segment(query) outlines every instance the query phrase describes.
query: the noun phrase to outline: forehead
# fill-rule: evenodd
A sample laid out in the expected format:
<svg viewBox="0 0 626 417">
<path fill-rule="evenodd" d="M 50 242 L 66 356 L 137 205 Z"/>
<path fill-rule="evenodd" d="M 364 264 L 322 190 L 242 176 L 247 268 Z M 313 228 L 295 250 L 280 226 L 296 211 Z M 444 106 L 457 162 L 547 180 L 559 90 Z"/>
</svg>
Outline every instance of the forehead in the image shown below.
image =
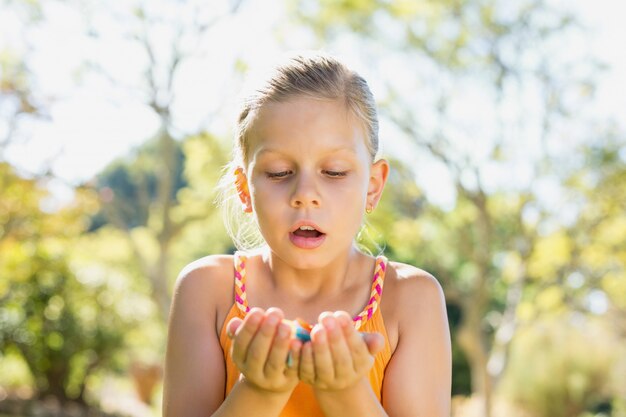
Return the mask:
<svg viewBox="0 0 626 417">
<path fill-rule="evenodd" d="M 265 103 L 259 111 L 251 128 L 248 154 L 253 158 L 270 150 L 275 152 L 317 155 L 321 153 L 342 152 L 351 152 L 360 157 L 363 153 L 367 156 L 366 136 L 361 125 L 354 115 L 350 112 L 342 100 L 321 99 L 306 97 L 295 97 L 285 101 Z"/>
</svg>

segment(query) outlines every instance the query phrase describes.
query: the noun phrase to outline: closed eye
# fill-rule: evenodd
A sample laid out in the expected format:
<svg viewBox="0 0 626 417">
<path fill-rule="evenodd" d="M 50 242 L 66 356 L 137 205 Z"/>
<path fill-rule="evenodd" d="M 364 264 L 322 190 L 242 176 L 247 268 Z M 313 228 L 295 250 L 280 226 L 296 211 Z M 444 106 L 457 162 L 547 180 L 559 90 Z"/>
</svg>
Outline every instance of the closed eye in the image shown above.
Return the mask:
<svg viewBox="0 0 626 417">
<path fill-rule="evenodd" d="M 330 177 L 337 178 L 346 176 L 348 172 L 346 171 L 331 171 L 327 170 L 323 172 Z"/>
<path fill-rule="evenodd" d="M 267 177 L 271 179 L 278 179 L 283 178 L 291 174 L 291 171 L 282 171 L 278 172 L 266 172 Z"/>
</svg>

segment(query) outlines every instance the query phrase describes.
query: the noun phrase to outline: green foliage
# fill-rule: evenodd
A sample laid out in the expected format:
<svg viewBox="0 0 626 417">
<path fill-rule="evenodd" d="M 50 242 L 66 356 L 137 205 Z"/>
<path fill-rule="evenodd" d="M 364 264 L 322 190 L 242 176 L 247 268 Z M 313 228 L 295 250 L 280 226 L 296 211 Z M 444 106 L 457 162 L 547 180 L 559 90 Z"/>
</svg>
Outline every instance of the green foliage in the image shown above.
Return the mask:
<svg viewBox="0 0 626 417">
<path fill-rule="evenodd" d="M 8 290 L 8 299 L 0 309 L 0 345 L 3 349 L 14 346 L 26 361 L 40 395 L 52 394 L 60 398 L 78 398 L 82 396 L 86 377 L 96 369 L 119 369 L 119 358 L 115 358 L 123 346 L 123 335 L 127 324 L 122 322 L 112 308 L 100 304 L 97 297 L 103 293 L 103 286 L 95 287 L 84 286 L 69 269 L 64 257 L 52 256 L 40 248 L 34 247 L 35 253 L 29 254 L 27 267 L 24 274 L 18 277 L 14 276 Z"/>
<path fill-rule="evenodd" d="M 585 156 L 584 165 L 572 175 L 569 181 L 573 189 L 578 190 L 582 198 L 579 217 L 572 231 L 573 238 L 580 249 L 577 264 L 578 269 L 598 281 L 600 286 L 617 309 L 626 310 L 626 239 L 626 186 L 626 142 L 616 134 L 609 134 L 604 141 L 581 150 Z"/>
<path fill-rule="evenodd" d="M 459 395 L 469 395 L 472 393 L 471 380 L 471 371 L 470 366 L 464 353 L 460 348 L 458 343 L 452 343 L 452 366 L 454 371 L 453 374 L 451 392 L 452 396 Z M 447 304 L 447 313 L 452 335 L 458 327 L 460 322 L 460 316 L 461 312 L 457 305 L 451 304 Z"/>
<path fill-rule="evenodd" d="M 93 194 L 86 190 L 77 189 L 74 202 L 63 209 L 52 213 L 43 211 L 40 207 L 48 195 L 38 180 L 26 179 L 17 175 L 8 164 L 1 163 L 0 168 L 0 282 L 0 351 L 15 359 L 18 354 L 27 366 L 39 395 L 51 394 L 62 400 L 69 398 L 85 401 L 85 382 L 91 375 L 104 369 L 119 370 L 124 334 L 134 321 L 121 319 L 111 300 L 103 302 L 107 289 L 107 281 L 91 281 L 88 273 L 77 275 L 71 266 L 69 253 L 78 236 L 89 226 L 88 218 L 99 209 Z"/>
<path fill-rule="evenodd" d="M 151 208 L 158 196 L 159 171 L 165 169 L 160 161 L 158 137 L 147 142 L 129 155 L 112 162 L 97 176 L 96 187 L 99 191 L 104 204 L 102 210 L 94 216 L 91 230 L 95 230 L 105 224 L 114 221 L 118 226 L 130 229 L 134 227 L 147 225 Z M 183 170 L 184 162 L 184 156 L 182 148 L 178 142 L 174 142 L 174 151 L 175 171 L 173 175 L 174 182 L 171 193 L 170 198 L 175 201 L 177 192 L 187 185 Z"/>
<path fill-rule="evenodd" d="M 181 213 L 175 214 L 178 218 L 183 219 L 188 216 L 199 218 L 209 217 L 217 213 L 215 202 L 217 195 L 217 186 L 223 171 L 223 167 L 227 164 L 229 153 L 221 139 L 205 132 L 185 139 L 182 144 L 183 157 L 182 159 L 183 173 L 186 183 L 186 187 L 179 190 L 178 197 L 181 204 Z"/>
<path fill-rule="evenodd" d="M 228 151 L 220 139 L 208 133 L 202 133 L 175 142 L 176 156 L 176 169 L 171 197 L 170 219 L 173 226 L 172 242 L 168 244 L 176 254 L 175 261 L 167 272 L 171 278 L 183 265 L 196 258 L 211 253 L 219 253 L 231 247 L 224 229 L 215 202 L 218 181 L 228 160 Z M 163 226 L 159 224 L 162 208 L 156 199 L 160 173 L 165 169 L 159 161 L 161 157 L 155 141 L 150 141 L 126 157 L 111 163 L 98 176 L 96 187 L 99 191 L 102 207 L 93 220 L 92 232 L 108 224 L 119 229 L 128 231 L 142 259 L 149 263 L 157 263 L 159 247 L 158 236 Z"/>
<path fill-rule="evenodd" d="M 402 260 L 413 259 L 413 253 L 398 257 L 394 247 L 389 247 L 389 230 L 395 230 L 406 231 L 403 235 L 408 239 L 416 235 L 407 224 L 398 226 L 398 222 L 411 222 L 414 217 L 419 215 L 425 202 L 424 197 L 414 181 L 412 172 L 408 166 L 400 161 L 388 158 L 391 168 L 383 196 L 376 209 L 371 214 L 366 216 L 366 222 L 358 240 L 359 244 L 367 251 L 376 255 L 382 248 L 387 255 L 396 260 Z"/>
<path fill-rule="evenodd" d="M 612 368 L 617 359 L 613 345 L 615 341 L 612 335 L 596 323 L 590 322 L 580 316 L 561 316 L 559 320 L 543 321 L 519 331 L 515 338 L 511 354 L 510 364 L 501 387 L 504 395 L 538 417 L 572 417 L 581 415 L 585 410 L 590 410 L 602 403 L 610 403 L 612 397 L 615 393 L 611 393 L 610 378 Z"/>
<path fill-rule="evenodd" d="M 157 137 L 148 141 L 129 154 L 110 163 L 96 178 L 95 187 L 99 192 L 103 207 L 93 218 L 90 232 L 106 224 L 112 224 L 117 227 L 130 230 L 136 227 L 146 226 L 150 227 L 150 217 L 156 215 L 159 183 L 166 168 L 163 163 L 162 146 Z M 175 221 L 184 221 L 189 214 L 194 217 L 212 211 L 216 192 L 216 186 L 221 174 L 221 170 L 228 160 L 228 151 L 220 139 L 205 132 L 197 135 L 188 137 L 180 141 L 172 141 L 174 156 L 173 184 L 169 198 L 179 209 L 175 209 L 173 215 Z"/>
</svg>

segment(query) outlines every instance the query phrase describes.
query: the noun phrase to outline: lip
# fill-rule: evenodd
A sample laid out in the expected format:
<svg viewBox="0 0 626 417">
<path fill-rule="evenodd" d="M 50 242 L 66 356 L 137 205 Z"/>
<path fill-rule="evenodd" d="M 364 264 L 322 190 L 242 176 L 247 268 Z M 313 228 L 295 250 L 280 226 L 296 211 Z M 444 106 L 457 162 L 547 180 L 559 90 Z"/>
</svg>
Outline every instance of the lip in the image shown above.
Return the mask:
<svg viewBox="0 0 626 417">
<path fill-rule="evenodd" d="M 314 223 L 307 220 L 303 220 L 296 223 L 291 230 L 289 234 L 290 241 L 299 248 L 304 249 L 314 249 L 320 246 L 324 242 L 326 238 L 326 234 Z M 295 235 L 294 232 L 302 226 L 309 226 L 315 228 L 319 232 L 323 234 L 317 237 L 311 237 L 309 238 Z"/>
<path fill-rule="evenodd" d="M 292 234 L 298 229 L 303 226 L 308 226 L 312 227 L 319 232 L 323 234 L 325 234 L 325 232 L 318 226 L 313 222 L 308 220 L 301 220 L 294 224 L 291 229 L 290 233 Z"/>
<path fill-rule="evenodd" d="M 290 241 L 299 248 L 304 249 L 314 249 L 320 246 L 324 242 L 326 238 L 326 234 L 323 234 L 318 237 L 312 238 L 308 238 L 295 235 L 292 231 L 289 234 Z"/>
</svg>

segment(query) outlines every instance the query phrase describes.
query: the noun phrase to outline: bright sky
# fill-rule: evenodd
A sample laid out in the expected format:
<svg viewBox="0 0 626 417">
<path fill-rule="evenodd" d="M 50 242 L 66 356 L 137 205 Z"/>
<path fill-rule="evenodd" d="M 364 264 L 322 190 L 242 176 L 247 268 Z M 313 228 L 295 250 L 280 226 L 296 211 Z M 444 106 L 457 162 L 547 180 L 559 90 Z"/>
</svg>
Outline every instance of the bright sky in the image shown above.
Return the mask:
<svg viewBox="0 0 626 417">
<path fill-rule="evenodd" d="M 85 35 L 89 26 L 80 11 L 69 3 L 52 1 L 44 2 L 45 22 L 37 27 L 25 27 L 22 20 L 10 10 L 0 12 L 0 51 L 10 46 L 20 51 L 28 45 L 33 49 L 28 57 L 41 99 L 55 102 L 50 108 L 50 120 L 24 125 L 19 140 L 4 151 L 4 157 L 27 172 L 35 173 L 50 167 L 58 177 L 70 184 L 88 180 L 113 159 L 126 153 L 154 134 L 158 126 L 158 118 L 143 104 L 144 97 L 127 89 L 115 88 L 105 79 L 81 70 L 85 57 L 105 64 L 107 72 L 127 85 L 136 85 L 146 79 L 141 71 L 146 65 L 143 54 L 122 37 L 128 23 L 111 14 L 92 9 L 92 23 L 101 34 L 103 40 L 97 41 Z M 183 66 L 176 86 L 177 98 L 173 113 L 177 128 L 185 134 L 205 128 L 227 135 L 232 125 L 239 85 L 232 77 L 233 63 L 238 57 L 257 64 L 271 61 L 281 50 L 273 31 L 283 12 L 264 7 L 265 2 L 245 1 L 239 14 L 224 19 L 213 30 L 220 43 L 202 44 L 199 50 L 206 52 L 206 58 L 197 58 Z M 626 107 L 626 57 L 622 46 L 626 39 L 626 27 L 622 20 L 626 13 L 626 3 L 612 0 L 586 1 L 553 0 L 552 3 L 576 8 L 582 21 L 593 30 L 584 41 L 591 43 L 593 52 L 611 67 L 598 79 L 599 87 L 594 108 L 599 114 L 618 116 Z M 452 198 L 452 190 L 436 179 L 445 177 L 445 171 L 433 164 L 429 169 L 430 177 L 421 184 L 434 199 L 444 204 Z M 360 61 L 349 41 L 334 50 L 351 66 L 368 77 L 369 70 L 366 63 Z M 310 48 L 316 44 L 304 31 L 289 36 L 285 44 L 292 48 Z M 386 145 L 385 152 L 401 155 L 405 146 L 398 141 Z M 61 181 L 51 184 L 55 193 L 61 198 L 69 192 Z M 392 127 L 383 122 L 380 137 L 395 137 Z M 108 11 L 128 6 L 123 2 L 107 2 Z M 480 113 L 480 106 L 475 103 L 463 111 L 472 118 L 472 110 Z M 575 42 L 564 42 L 562 47 L 571 49 L 574 55 L 578 46 Z M 167 38 L 167 30 L 155 30 L 153 36 Z M 379 81 L 369 79 L 375 95 Z M 168 53 L 165 48 L 156 55 Z M 180 16 L 188 20 L 194 16 Z"/>
</svg>

